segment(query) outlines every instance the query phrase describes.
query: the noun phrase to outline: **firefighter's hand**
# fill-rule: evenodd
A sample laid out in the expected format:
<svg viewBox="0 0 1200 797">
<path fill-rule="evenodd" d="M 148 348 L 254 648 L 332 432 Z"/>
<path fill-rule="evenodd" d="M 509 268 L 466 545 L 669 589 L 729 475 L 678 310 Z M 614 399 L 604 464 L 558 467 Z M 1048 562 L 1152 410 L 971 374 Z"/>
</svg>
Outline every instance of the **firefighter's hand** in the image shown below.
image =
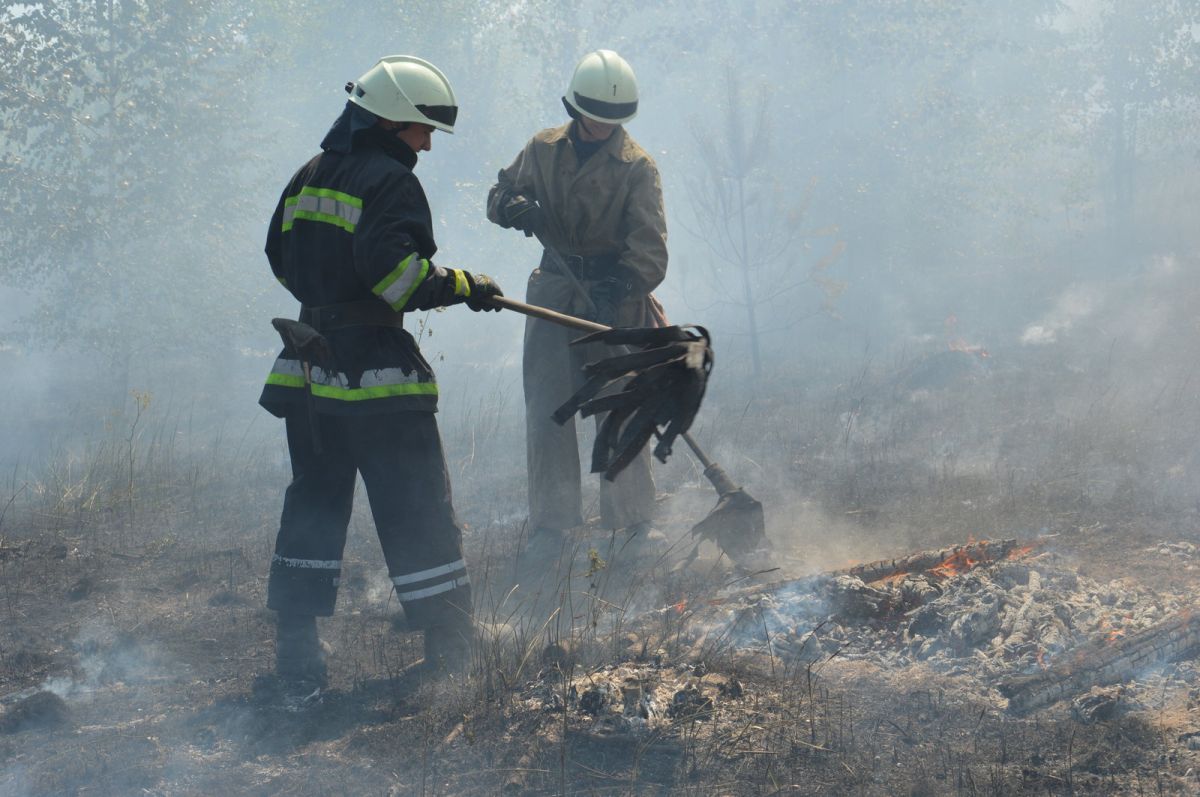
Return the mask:
<svg viewBox="0 0 1200 797">
<path fill-rule="evenodd" d="M 490 298 L 504 295 L 498 284 L 487 275 L 464 272 L 464 276 L 470 284 L 470 291 L 465 301 L 466 305 L 473 311 L 494 311 L 498 312 L 501 308 L 486 301 Z"/>
<path fill-rule="evenodd" d="M 537 201 L 520 194 L 515 194 L 504 203 L 504 215 L 507 226 L 524 232 L 527 237 L 538 233 L 542 225 L 542 209 Z"/>
<path fill-rule="evenodd" d="M 606 326 L 616 326 L 620 305 L 630 293 L 631 285 L 627 280 L 622 280 L 616 277 L 608 277 L 595 283 L 589 292 L 590 297 L 596 309 L 591 320 Z"/>
</svg>

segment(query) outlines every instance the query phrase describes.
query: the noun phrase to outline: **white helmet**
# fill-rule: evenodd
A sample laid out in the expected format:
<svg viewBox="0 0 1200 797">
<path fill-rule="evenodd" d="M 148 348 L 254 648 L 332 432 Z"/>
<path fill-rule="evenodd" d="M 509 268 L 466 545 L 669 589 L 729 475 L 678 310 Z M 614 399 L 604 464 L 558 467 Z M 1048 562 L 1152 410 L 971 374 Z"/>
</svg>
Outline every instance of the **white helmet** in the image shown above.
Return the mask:
<svg viewBox="0 0 1200 797">
<path fill-rule="evenodd" d="M 577 113 L 600 122 L 615 124 L 627 122 L 637 116 L 638 96 L 635 74 L 627 62 L 614 51 L 602 49 L 588 54 L 577 65 L 567 92 L 562 99 L 572 117 Z"/>
<path fill-rule="evenodd" d="M 383 58 L 354 83 L 348 83 L 345 88 L 350 94 L 350 101 L 382 118 L 398 122 L 420 122 L 452 134 L 458 110 L 451 85 L 443 73 L 432 64 L 414 56 L 396 55 Z"/>
</svg>

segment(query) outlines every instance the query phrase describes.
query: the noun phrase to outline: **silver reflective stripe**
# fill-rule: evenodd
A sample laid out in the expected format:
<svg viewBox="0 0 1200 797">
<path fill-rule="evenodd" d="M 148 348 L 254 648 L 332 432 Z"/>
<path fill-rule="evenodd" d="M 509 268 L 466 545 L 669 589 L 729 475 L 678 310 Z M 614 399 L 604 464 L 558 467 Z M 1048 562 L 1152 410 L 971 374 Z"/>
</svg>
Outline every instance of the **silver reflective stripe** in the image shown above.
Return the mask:
<svg viewBox="0 0 1200 797">
<path fill-rule="evenodd" d="M 419 375 L 415 369 L 408 374 L 399 368 L 384 368 L 364 371 L 359 384 L 362 388 L 419 382 Z M 343 372 L 328 372 L 314 365 L 310 370 L 312 383 L 337 387 L 348 387 L 349 379 Z M 272 373 L 303 378 L 303 369 L 301 361 L 278 357 L 272 368 Z"/>
<path fill-rule="evenodd" d="M 465 561 L 461 558 L 454 562 L 414 573 L 397 576 L 392 577 L 392 581 L 396 586 L 400 586 L 430 579 L 442 575 L 461 570 L 465 570 Z"/>
<path fill-rule="evenodd" d="M 401 270 L 400 275 L 378 296 L 394 307 L 403 298 L 407 297 L 413 287 L 427 272 L 427 267 L 422 260 L 411 255 L 396 268 Z"/>
<path fill-rule="evenodd" d="M 325 220 L 321 217 L 330 217 L 342 220 L 347 231 L 353 232 L 362 214 L 362 209 L 329 196 L 318 196 L 301 194 L 295 198 L 295 202 L 285 204 L 282 220 L 284 231 L 290 228 L 299 210 L 302 218 L 312 218 L 316 214 L 318 220 Z"/>
<path fill-rule="evenodd" d="M 397 592 L 398 599 L 402 601 L 410 601 L 417 600 L 433 596 L 469 584 L 469 577 L 465 575 L 464 576 L 430 587 L 408 592 Z"/>
<path fill-rule="evenodd" d="M 304 374 L 302 362 L 298 360 L 290 359 L 280 356 L 276 360 L 272 368 L 272 373 L 283 375 L 303 378 Z M 348 382 L 341 372 L 328 372 L 318 366 L 312 366 L 310 370 L 311 378 L 314 383 L 343 386 Z"/>
<path fill-rule="evenodd" d="M 272 558 L 272 563 L 277 562 L 289 567 L 313 569 L 340 569 L 342 564 L 342 560 L 317 560 L 286 557 L 274 554 Z"/>
</svg>

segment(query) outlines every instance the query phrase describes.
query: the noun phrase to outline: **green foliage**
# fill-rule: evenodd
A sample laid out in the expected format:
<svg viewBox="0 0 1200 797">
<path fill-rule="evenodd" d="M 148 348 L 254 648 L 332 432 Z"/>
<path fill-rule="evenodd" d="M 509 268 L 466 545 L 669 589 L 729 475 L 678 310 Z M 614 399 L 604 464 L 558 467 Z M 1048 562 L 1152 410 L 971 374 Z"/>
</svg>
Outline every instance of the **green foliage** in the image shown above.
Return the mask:
<svg viewBox="0 0 1200 797">
<path fill-rule="evenodd" d="M 0 195 L 0 247 L 7 253 L 0 266 L 0 282 L 33 291 L 41 301 L 35 317 L 22 322 L 29 345 L 52 345 L 99 352 L 108 360 L 200 346 L 231 331 L 244 306 L 230 245 L 244 218 L 251 170 L 235 150 L 248 142 L 233 136 L 246 109 L 245 85 L 236 74 L 250 62 L 244 15 L 219 0 L 180 3 L 161 0 L 55 0 L 32 6 L 11 6 L 3 14 L 0 53 Z M 220 329 L 196 336 L 195 321 L 221 319 Z"/>
<path fill-rule="evenodd" d="M 1200 69 L 1200 5 L 1176 0 L 1108 0 L 1095 6 L 1094 14 L 1082 23 L 1073 53 L 1081 63 L 1089 82 L 1075 89 L 1089 101 L 1079 115 L 1097 152 L 1107 153 L 1107 177 L 1102 192 L 1108 211 L 1111 255 L 1119 258 L 1153 245 L 1136 227 L 1139 164 L 1147 152 L 1171 148 L 1177 130 L 1190 130 L 1192 143 L 1200 116 Z"/>
</svg>

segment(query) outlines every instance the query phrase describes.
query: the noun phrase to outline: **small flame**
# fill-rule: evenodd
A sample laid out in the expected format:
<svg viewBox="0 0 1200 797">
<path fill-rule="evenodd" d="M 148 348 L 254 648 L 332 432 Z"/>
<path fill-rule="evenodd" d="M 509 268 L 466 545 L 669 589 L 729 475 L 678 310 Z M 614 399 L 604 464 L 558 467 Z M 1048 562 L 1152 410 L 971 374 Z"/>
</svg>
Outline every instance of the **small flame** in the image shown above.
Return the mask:
<svg viewBox="0 0 1200 797">
<path fill-rule="evenodd" d="M 948 557 L 940 564 L 930 570 L 931 574 L 939 578 L 947 579 L 968 572 L 978 564 L 978 560 L 972 559 L 964 548 L 956 551 Z"/>
<path fill-rule="evenodd" d="M 1034 551 L 1034 546 L 1032 545 L 1014 548 L 1006 557 L 1010 560 L 1015 560 L 1020 559 L 1028 555 Z"/>
<path fill-rule="evenodd" d="M 1111 644 L 1122 638 L 1126 635 L 1126 631 L 1124 627 L 1113 625 L 1109 617 L 1106 615 L 1101 618 L 1097 631 L 1104 634 L 1106 644 Z M 1131 621 L 1133 616 L 1126 614 L 1123 625 Z"/>
<path fill-rule="evenodd" d="M 687 606 L 688 602 L 686 598 L 684 598 L 673 604 L 672 603 L 672 607 L 677 613 L 682 614 L 685 610 Z"/>
<path fill-rule="evenodd" d="M 1047 660 L 1049 656 L 1044 649 L 1039 648 L 1036 654 L 1036 662 L 1041 669 L 1048 669 L 1049 666 Z"/>
<path fill-rule="evenodd" d="M 1127 633 L 1126 628 L 1133 618 L 1131 614 L 1128 614 L 1123 617 L 1123 621 L 1120 627 L 1110 625 L 1106 616 L 1102 623 L 1101 630 L 1108 626 L 1108 633 L 1106 639 L 1106 643 L 1111 644 L 1126 636 Z"/>
<path fill-rule="evenodd" d="M 955 339 L 948 342 L 948 350 L 977 355 L 982 359 L 988 359 L 990 356 L 989 352 L 981 346 L 968 344 L 962 339 Z"/>
</svg>

